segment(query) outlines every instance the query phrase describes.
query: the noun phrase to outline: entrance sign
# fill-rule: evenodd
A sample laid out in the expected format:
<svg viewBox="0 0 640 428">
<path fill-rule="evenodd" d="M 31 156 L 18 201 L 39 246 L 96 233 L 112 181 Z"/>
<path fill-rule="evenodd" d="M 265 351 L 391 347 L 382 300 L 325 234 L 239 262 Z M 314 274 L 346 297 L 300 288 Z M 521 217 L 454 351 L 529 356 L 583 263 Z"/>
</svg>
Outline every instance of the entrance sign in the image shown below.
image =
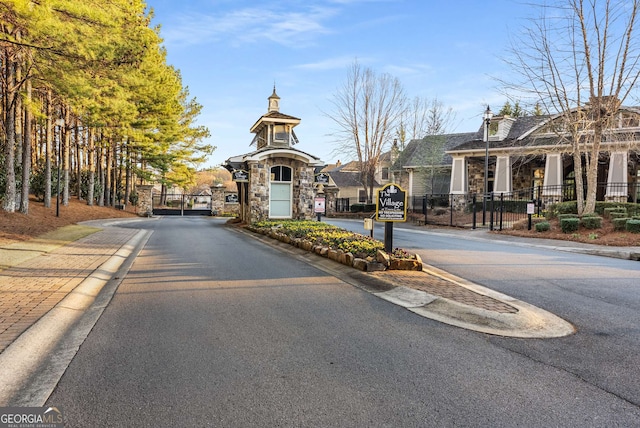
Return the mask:
<svg viewBox="0 0 640 428">
<path fill-rule="evenodd" d="M 248 182 L 249 180 L 249 175 L 248 171 L 242 170 L 234 170 L 232 174 L 232 180 L 236 182 Z"/>
<path fill-rule="evenodd" d="M 327 185 L 329 184 L 329 174 L 325 173 L 318 173 L 320 174 L 316 174 L 314 178 L 314 182 L 317 183 Z"/>
<path fill-rule="evenodd" d="M 376 221 L 393 222 L 405 222 L 407 217 L 407 201 L 406 192 L 397 185 L 392 183 L 387 185 L 377 192 L 376 209 Z"/>
</svg>

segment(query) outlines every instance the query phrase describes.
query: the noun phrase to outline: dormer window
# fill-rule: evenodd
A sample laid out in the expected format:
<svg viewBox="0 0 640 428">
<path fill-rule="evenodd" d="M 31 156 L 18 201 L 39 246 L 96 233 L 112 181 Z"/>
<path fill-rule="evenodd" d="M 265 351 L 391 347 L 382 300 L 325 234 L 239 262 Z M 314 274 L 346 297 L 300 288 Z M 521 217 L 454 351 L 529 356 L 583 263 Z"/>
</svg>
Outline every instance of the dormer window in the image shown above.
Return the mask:
<svg viewBox="0 0 640 428">
<path fill-rule="evenodd" d="M 500 141 L 505 139 L 508 135 L 511 128 L 513 124 L 516 120 L 508 116 L 501 116 L 497 117 L 493 117 L 489 126 L 489 140 L 494 141 Z"/>
</svg>

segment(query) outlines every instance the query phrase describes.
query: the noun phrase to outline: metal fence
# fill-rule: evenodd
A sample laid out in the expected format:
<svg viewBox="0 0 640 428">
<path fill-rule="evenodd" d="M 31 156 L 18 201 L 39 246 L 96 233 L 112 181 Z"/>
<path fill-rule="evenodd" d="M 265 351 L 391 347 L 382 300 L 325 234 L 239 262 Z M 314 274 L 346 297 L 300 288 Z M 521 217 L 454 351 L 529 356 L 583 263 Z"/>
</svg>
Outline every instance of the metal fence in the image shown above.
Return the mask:
<svg viewBox="0 0 640 428">
<path fill-rule="evenodd" d="M 350 199 L 348 198 L 337 198 L 336 201 L 336 212 L 349 212 L 350 210 Z"/>
<path fill-rule="evenodd" d="M 529 210 L 534 209 L 532 214 L 541 215 L 550 202 L 576 201 L 576 188 L 574 184 L 559 186 L 536 187 L 508 193 L 493 193 L 486 195 L 487 200 L 483 200 L 483 194 L 472 194 L 467 196 L 447 194 L 429 194 L 422 196 L 413 196 L 409 202 L 409 214 L 413 220 L 419 223 L 458 227 L 474 228 L 482 226 L 500 230 L 511 227 L 514 223 L 528 218 Z M 637 203 L 640 198 L 640 190 L 635 183 L 602 183 L 597 186 L 597 200 L 605 200 L 605 196 L 609 198 L 615 198 L 620 201 Z"/>
</svg>

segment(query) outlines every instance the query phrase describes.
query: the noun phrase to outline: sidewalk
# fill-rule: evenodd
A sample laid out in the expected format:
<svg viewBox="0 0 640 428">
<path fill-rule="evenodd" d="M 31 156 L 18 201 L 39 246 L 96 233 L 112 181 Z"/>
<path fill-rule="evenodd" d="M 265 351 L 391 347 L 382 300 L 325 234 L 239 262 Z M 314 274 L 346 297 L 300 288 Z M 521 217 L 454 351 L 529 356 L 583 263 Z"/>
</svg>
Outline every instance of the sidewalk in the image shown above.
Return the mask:
<svg viewBox="0 0 640 428">
<path fill-rule="evenodd" d="M 64 297 L 117 252 L 124 245 L 135 236 L 138 231 L 133 229 L 107 228 L 62 246 L 58 241 L 36 240 L 26 243 L 19 243 L 0 248 L 0 264 L 7 267 L 0 271 L 0 353 L 4 350 L 27 329 L 58 304 Z"/>
</svg>

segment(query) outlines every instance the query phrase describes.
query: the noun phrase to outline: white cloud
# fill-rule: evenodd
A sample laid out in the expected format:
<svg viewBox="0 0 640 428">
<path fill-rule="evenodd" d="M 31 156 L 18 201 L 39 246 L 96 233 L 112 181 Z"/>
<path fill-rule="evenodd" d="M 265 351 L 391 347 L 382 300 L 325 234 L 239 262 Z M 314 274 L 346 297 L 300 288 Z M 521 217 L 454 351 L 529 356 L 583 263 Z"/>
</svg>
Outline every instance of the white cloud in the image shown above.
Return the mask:
<svg viewBox="0 0 640 428">
<path fill-rule="evenodd" d="M 353 63 L 356 58 L 353 56 L 338 56 L 340 57 L 328 58 L 314 63 L 298 64 L 295 68 L 314 71 L 323 71 L 341 69 L 346 69 Z M 362 60 L 358 58 L 359 62 Z"/>
<path fill-rule="evenodd" d="M 337 9 L 306 6 L 299 10 L 291 9 L 281 9 L 265 7 L 237 9 L 218 14 L 211 12 L 206 14 L 200 13 L 186 13 L 175 17 L 176 22 L 169 31 L 161 32 L 166 44 L 180 46 L 224 42 L 235 46 L 267 40 L 286 46 L 302 46 L 312 42 L 320 35 L 332 32 L 323 24 L 337 13 Z"/>
</svg>

